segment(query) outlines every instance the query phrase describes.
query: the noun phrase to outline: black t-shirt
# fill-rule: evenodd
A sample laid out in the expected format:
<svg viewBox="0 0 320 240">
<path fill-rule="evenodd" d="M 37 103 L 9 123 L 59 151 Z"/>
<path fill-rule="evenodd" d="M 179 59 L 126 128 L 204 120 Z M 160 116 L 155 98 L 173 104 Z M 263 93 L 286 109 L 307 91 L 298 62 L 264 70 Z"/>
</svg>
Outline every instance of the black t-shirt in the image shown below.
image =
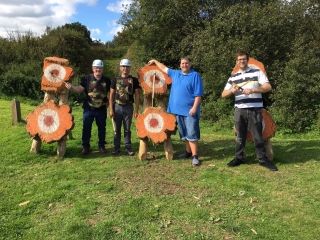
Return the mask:
<svg viewBox="0 0 320 240">
<path fill-rule="evenodd" d="M 115 102 L 122 105 L 128 104 L 134 102 L 134 96 L 135 90 L 140 88 L 140 87 L 138 79 L 130 75 L 128 77 L 124 78 L 120 76 L 118 76 L 111 81 L 111 85 L 110 88 L 115 90 Z"/>
<path fill-rule="evenodd" d="M 104 76 L 102 76 L 100 80 L 96 79 L 93 74 L 91 74 L 84 76 L 81 80 L 81 81 L 80 85 L 85 88 L 85 93 L 86 97 L 83 103 L 83 108 L 85 109 L 90 107 L 106 109 L 106 107 L 108 104 L 108 94 L 110 90 L 110 87 L 111 81 L 108 77 Z"/>
</svg>

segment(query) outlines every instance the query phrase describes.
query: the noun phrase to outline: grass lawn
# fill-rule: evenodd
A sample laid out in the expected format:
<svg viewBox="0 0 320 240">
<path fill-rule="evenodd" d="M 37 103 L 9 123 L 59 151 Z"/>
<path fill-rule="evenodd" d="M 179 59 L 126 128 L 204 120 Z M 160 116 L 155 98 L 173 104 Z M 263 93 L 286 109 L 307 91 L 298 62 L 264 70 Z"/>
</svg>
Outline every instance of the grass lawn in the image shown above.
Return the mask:
<svg viewBox="0 0 320 240">
<path fill-rule="evenodd" d="M 81 156 L 82 110 L 80 106 L 73 107 L 74 122 L 73 139 L 67 141 L 67 152 L 63 158 L 57 158 L 56 153 L 57 143 L 49 144 L 43 143 L 39 154 L 30 154 L 31 141 L 25 129 L 27 123 L 12 124 L 10 101 L 0 100 L 1 147 L 0 158 L 0 239 L 191 239 L 291 239 L 319 239 L 320 233 L 320 164 L 320 137 L 311 134 L 286 136 L 276 135 L 272 140 L 275 155 L 274 160 L 279 172 L 272 172 L 258 165 L 255 157 L 253 143 L 247 143 L 247 162 L 237 168 L 227 168 L 226 164 L 233 158 L 235 143 L 232 129 L 222 129 L 213 133 L 213 123 L 201 122 L 201 140 L 199 144 L 200 167 L 193 167 L 190 159 L 176 160 L 177 155 L 184 150 L 184 143 L 179 140 L 178 135 L 172 137 L 175 159 L 169 162 L 165 157 L 162 144 L 155 146 L 149 142 L 150 159 L 143 161 L 124 155 L 124 148 L 117 157 L 111 156 L 113 131 L 110 119 L 107 119 L 107 155 L 97 152 L 97 130 L 94 125 L 91 143 L 93 150 L 88 156 Z M 134 123 L 132 129 L 133 149 L 137 151 L 140 147 Z M 28 104 L 21 104 L 23 120 L 35 107 Z M 31 201 L 23 206 L 18 205 L 27 201 Z"/>
</svg>

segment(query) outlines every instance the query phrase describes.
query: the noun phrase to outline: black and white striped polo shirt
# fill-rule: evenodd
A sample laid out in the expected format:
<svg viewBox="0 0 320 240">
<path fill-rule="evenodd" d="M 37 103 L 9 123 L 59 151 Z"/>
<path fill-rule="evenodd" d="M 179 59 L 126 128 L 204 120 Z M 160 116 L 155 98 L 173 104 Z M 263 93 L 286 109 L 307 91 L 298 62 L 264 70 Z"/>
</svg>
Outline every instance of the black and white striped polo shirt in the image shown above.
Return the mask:
<svg viewBox="0 0 320 240">
<path fill-rule="evenodd" d="M 259 69 L 254 69 L 249 67 L 246 71 L 243 72 L 239 71 L 233 75 L 229 78 L 224 90 L 231 90 L 232 88 L 232 82 L 233 82 L 238 85 L 245 84 L 243 83 L 249 82 L 241 88 L 246 89 L 250 89 L 257 88 L 263 85 L 264 83 L 269 82 L 267 78 L 263 72 Z M 262 94 L 260 93 L 253 93 L 248 95 L 244 94 L 242 94 L 242 90 L 241 89 L 235 93 L 235 108 L 256 108 L 263 107 L 263 103 Z"/>
</svg>

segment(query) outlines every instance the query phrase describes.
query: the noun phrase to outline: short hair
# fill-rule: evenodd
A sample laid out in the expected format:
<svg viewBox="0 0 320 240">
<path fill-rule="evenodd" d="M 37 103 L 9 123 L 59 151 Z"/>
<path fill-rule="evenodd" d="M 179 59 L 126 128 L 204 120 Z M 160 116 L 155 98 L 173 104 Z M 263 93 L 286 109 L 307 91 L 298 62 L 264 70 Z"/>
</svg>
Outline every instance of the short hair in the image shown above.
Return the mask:
<svg viewBox="0 0 320 240">
<path fill-rule="evenodd" d="M 189 60 L 187 61 L 191 62 L 190 58 L 186 56 L 180 58 L 180 62 L 183 60 Z"/>
<path fill-rule="evenodd" d="M 240 56 L 246 55 L 248 61 L 249 59 L 249 54 L 245 51 L 241 50 L 243 51 L 239 51 L 236 56 L 236 60 L 237 60 L 239 55 Z"/>
</svg>

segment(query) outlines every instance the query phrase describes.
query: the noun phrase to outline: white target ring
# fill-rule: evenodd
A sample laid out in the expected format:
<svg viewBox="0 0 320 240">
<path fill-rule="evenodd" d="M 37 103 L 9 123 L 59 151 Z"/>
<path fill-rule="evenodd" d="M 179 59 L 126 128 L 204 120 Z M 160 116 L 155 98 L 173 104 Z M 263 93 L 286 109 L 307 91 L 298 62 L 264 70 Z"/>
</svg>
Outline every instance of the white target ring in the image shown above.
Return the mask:
<svg viewBox="0 0 320 240">
<path fill-rule="evenodd" d="M 57 64 L 50 64 L 50 65 L 46 67 L 44 71 L 44 75 L 48 81 L 55 83 L 60 82 L 64 79 L 66 75 L 66 71 L 61 65 Z"/>
<path fill-rule="evenodd" d="M 59 127 L 60 123 L 59 117 L 57 112 L 53 110 L 49 109 L 45 109 L 41 111 L 41 112 L 38 116 L 38 126 L 40 130 L 41 131 L 48 134 L 55 132 Z"/>
<path fill-rule="evenodd" d="M 153 113 L 151 113 L 147 115 L 144 120 L 144 125 L 147 131 L 151 133 L 158 133 L 162 131 L 164 127 L 164 121 L 163 117 L 159 114 Z"/>
<path fill-rule="evenodd" d="M 156 79 L 159 81 L 155 81 L 154 87 L 157 88 L 162 88 L 166 83 L 165 77 L 163 73 L 161 71 L 157 70 L 150 70 L 145 73 L 143 77 L 144 79 L 144 81 L 151 89 L 153 86 L 154 72 L 156 75 Z"/>
</svg>

